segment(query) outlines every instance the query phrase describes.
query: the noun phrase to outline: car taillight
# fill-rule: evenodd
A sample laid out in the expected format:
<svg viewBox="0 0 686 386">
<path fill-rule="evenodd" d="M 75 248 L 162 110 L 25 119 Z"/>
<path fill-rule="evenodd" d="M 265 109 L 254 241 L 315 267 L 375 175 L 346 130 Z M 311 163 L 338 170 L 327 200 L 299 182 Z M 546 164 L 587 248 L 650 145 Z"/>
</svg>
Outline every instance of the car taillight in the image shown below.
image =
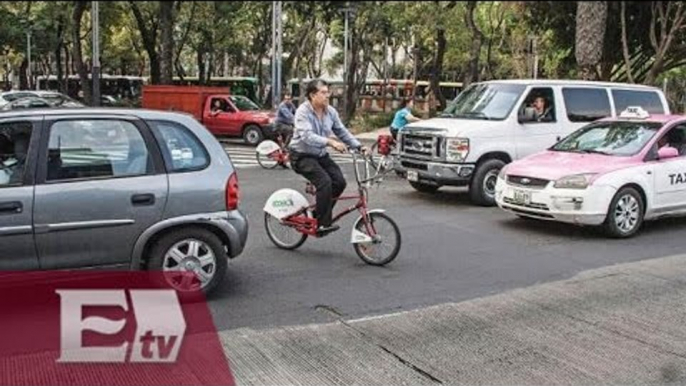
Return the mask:
<svg viewBox="0 0 686 386">
<path fill-rule="evenodd" d="M 229 178 L 227 182 L 225 191 L 226 199 L 226 206 L 229 211 L 238 209 L 239 199 L 239 190 L 237 174 L 234 171 Z"/>
</svg>

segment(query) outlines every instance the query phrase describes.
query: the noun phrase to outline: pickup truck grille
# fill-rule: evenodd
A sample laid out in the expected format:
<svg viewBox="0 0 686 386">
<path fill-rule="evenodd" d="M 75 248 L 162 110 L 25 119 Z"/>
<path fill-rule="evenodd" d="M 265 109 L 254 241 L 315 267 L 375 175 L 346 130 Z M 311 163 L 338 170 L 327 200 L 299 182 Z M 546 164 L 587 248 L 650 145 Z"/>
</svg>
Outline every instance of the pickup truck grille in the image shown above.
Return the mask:
<svg viewBox="0 0 686 386">
<path fill-rule="evenodd" d="M 414 134 L 408 133 L 403 135 L 402 146 L 401 150 L 403 155 L 410 156 L 414 158 L 427 159 L 431 159 L 440 155 L 439 137 L 423 134 Z"/>
</svg>

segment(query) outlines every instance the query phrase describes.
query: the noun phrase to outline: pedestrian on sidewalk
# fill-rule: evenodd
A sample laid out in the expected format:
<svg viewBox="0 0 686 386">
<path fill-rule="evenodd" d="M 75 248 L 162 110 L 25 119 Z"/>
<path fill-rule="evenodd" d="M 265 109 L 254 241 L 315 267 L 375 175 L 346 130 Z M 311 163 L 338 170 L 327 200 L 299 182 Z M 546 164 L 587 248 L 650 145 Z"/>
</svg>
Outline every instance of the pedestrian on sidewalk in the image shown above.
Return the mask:
<svg viewBox="0 0 686 386">
<path fill-rule="evenodd" d="M 419 121 L 420 119 L 411 114 L 411 110 L 413 107 L 413 99 L 403 99 L 400 105 L 400 109 L 396 112 L 393 120 L 391 124 L 390 131 L 393 139 L 397 141 L 397 135 L 408 123 L 413 122 Z"/>
</svg>

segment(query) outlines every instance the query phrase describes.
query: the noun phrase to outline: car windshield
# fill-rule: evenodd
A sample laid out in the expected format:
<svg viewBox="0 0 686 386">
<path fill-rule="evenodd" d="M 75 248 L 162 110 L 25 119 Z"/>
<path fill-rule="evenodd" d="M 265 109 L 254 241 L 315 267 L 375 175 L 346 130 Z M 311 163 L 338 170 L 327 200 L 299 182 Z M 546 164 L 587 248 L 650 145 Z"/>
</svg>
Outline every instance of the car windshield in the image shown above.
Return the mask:
<svg viewBox="0 0 686 386">
<path fill-rule="evenodd" d="M 259 106 L 258 106 L 248 98 L 244 96 L 230 96 L 231 100 L 238 110 L 243 111 L 255 111 L 260 110 Z"/>
<path fill-rule="evenodd" d="M 591 124 L 576 131 L 549 149 L 555 151 L 585 153 L 592 153 L 619 156 L 631 156 L 637 154 L 652 138 L 663 125 L 658 122 L 600 122 Z"/>
<path fill-rule="evenodd" d="M 447 107 L 442 113 L 442 117 L 493 120 L 501 120 L 505 119 L 512 109 L 522 93 L 526 86 L 515 84 L 494 84 L 482 83 L 472 85 L 457 96 Z"/>
</svg>

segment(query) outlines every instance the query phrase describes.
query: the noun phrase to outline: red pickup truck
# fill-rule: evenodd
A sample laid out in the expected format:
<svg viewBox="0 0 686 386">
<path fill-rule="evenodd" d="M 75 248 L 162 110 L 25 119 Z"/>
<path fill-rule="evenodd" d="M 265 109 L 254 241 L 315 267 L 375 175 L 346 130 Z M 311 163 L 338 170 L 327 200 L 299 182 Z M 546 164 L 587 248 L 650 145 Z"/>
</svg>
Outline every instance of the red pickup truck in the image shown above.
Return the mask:
<svg viewBox="0 0 686 386">
<path fill-rule="evenodd" d="M 142 107 L 150 109 L 180 111 L 190 113 L 212 133 L 216 136 L 233 137 L 242 137 L 248 145 L 258 145 L 264 138 L 274 138 L 274 121 L 275 113 L 263 110 L 248 98 L 244 96 L 230 94 L 229 88 L 215 87 L 181 86 L 145 85 L 142 92 Z"/>
</svg>

